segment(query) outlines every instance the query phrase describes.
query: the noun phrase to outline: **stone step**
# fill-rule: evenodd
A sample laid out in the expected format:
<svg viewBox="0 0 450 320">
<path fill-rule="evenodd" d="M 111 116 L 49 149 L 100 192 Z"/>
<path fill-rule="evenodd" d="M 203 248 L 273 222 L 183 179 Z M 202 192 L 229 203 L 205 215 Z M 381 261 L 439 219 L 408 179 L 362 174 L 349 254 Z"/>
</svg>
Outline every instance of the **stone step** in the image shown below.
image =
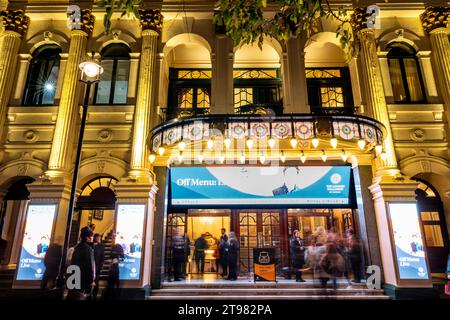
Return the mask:
<svg viewBox="0 0 450 320">
<path fill-rule="evenodd" d="M 253 295 L 257 296 L 272 295 L 278 295 L 289 296 L 296 295 L 300 296 L 311 295 L 365 295 L 369 296 L 378 295 L 384 295 L 384 290 L 356 289 L 340 289 L 334 290 L 330 288 L 325 289 L 315 288 L 298 288 L 294 289 L 288 288 L 253 289 L 244 289 L 240 288 L 228 289 L 219 288 L 215 289 L 166 289 L 152 290 L 152 296 L 170 296 L 177 295 L 182 297 L 187 296 L 208 296 L 212 295 L 225 296 L 246 296 Z"/>
<path fill-rule="evenodd" d="M 147 298 L 149 300 L 216 300 L 389 300 L 390 298 L 384 295 L 316 295 L 267 295 L 229 296 L 206 295 L 188 296 L 184 296 L 180 297 L 179 295 L 165 296 L 156 296 L 152 295 Z"/>
<path fill-rule="evenodd" d="M 226 281 L 222 280 L 220 281 L 216 281 L 209 283 L 202 282 L 196 283 L 180 281 L 181 282 L 164 282 L 161 287 L 164 289 L 176 289 L 180 290 L 191 289 L 212 289 L 216 290 L 223 289 L 235 289 L 239 288 L 244 289 L 294 289 L 307 289 L 305 288 L 317 289 L 319 285 L 318 281 L 309 280 L 301 283 L 293 281 L 279 282 L 268 282 L 232 281 Z M 360 283 L 358 284 L 352 284 L 353 289 L 357 289 L 361 290 L 368 289 L 365 283 Z M 345 289 L 350 285 L 346 282 L 337 282 L 337 289 Z M 327 286 L 331 286 L 331 282 L 329 281 Z"/>
</svg>

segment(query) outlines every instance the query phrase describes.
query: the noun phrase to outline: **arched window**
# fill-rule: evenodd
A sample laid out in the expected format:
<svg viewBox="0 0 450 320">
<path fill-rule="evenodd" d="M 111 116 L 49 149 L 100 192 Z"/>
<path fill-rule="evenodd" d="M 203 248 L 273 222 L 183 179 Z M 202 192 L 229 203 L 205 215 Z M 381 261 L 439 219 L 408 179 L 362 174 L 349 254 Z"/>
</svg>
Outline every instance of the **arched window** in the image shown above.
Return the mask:
<svg viewBox="0 0 450 320">
<path fill-rule="evenodd" d="M 102 59 L 101 64 L 104 68 L 104 72 L 101 76 L 101 81 L 96 86 L 95 97 L 94 104 L 127 104 L 127 95 L 130 61 L 130 48 L 124 44 L 113 44 L 104 48 L 101 53 Z"/>
<path fill-rule="evenodd" d="M 394 101 L 397 103 L 417 103 L 425 101 L 425 95 L 423 81 L 418 61 L 415 50 L 410 46 L 404 43 L 397 42 L 390 45 L 389 47 L 388 60 L 390 75 L 394 97 Z"/>
<path fill-rule="evenodd" d="M 57 79 L 59 71 L 61 49 L 56 45 L 46 45 L 35 50 L 30 65 L 24 94 L 23 105 L 53 105 L 55 96 Z"/>
</svg>

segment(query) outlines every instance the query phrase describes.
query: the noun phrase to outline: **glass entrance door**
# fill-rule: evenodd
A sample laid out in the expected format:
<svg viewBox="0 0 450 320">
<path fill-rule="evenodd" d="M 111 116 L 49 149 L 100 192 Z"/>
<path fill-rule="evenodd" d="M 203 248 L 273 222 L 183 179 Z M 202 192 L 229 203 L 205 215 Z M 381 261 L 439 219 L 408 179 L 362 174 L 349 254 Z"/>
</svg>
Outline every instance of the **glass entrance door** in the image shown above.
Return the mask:
<svg viewBox="0 0 450 320">
<path fill-rule="evenodd" d="M 280 225 L 280 212 L 272 210 L 251 210 L 239 212 L 239 231 L 240 253 L 240 273 L 247 274 L 253 272 L 253 248 L 270 247 L 275 248 L 275 257 L 278 262 L 282 261 L 281 260 Z M 278 263 L 276 268 L 280 268 Z"/>
</svg>

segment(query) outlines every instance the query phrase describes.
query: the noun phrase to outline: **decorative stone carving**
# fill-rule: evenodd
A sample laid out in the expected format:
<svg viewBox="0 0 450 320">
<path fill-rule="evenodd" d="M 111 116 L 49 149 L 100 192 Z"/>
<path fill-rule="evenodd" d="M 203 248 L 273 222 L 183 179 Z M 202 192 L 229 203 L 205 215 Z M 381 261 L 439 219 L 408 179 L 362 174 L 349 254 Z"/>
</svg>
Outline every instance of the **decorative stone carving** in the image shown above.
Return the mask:
<svg viewBox="0 0 450 320">
<path fill-rule="evenodd" d="M 431 165 L 430 161 L 426 160 L 421 160 L 420 163 L 422 168 L 422 172 L 426 173 L 431 172 Z"/>
<path fill-rule="evenodd" d="M 117 30 L 112 30 L 112 36 L 115 41 L 119 40 L 120 34 L 121 34 L 121 30 L 119 30 L 115 29 Z"/>
<path fill-rule="evenodd" d="M 18 166 L 18 176 L 26 176 L 29 168 L 29 166 L 30 165 L 26 164 L 23 163 Z"/>
<path fill-rule="evenodd" d="M 26 143 L 32 143 L 36 142 L 39 138 L 39 133 L 36 131 L 32 130 L 28 130 L 24 132 L 23 136 L 25 140 Z"/>
<path fill-rule="evenodd" d="M 53 33 L 50 31 L 44 31 L 44 37 L 45 41 L 47 41 L 51 40 L 52 36 L 53 38 Z"/>
<path fill-rule="evenodd" d="M 426 133 L 424 129 L 416 128 L 410 130 L 410 136 L 412 140 L 417 141 L 424 141 Z"/>
<path fill-rule="evenodd" d="M 96 162 L 97 166 L 97 173 L 104 173 L 104 170 L 106 162 L 104 160 L 100 160 Z"/>
<path fill-rule="evenodd" d="M 421 14 L 420 17 L 425 32 L 429 33 L 438 28 L 447 28 L 448 20 L 450 16 L 450 7 L 445 7 L 439 6 L 437 7 L 427 7 L 424 13 Z"/>
<path fill-rule="evenodd" d="M 4 30 L 13 31 L 17 33 L 22 37 L 28 28 L 30 20 L 28 16 L 25 15 L 24 10 L 5 10 L 0 12 L 0 16 Z"/>
<path fill-rule="evenodd" d="M 140 11 L 139 9 L 140 19 L 140 24 L 142 28 L 143 32 L 145 30 L 152 30 L 158 33 L 160 33 L 162 29 L 163 21 L 163 17 L 159 9 L 142 9 Z"/>
<path fill-rule="evenodd" d="M 98 132 L 98 141 L 103 142 L 108 142 L 112 140 L 113 132 L 109 129 L 103 129 Z"/>
<path fill-rule="evenodd" d="M 81 10 L 78 5 L 70 5 L 67 9 L 66 13 L 68 18 L 67 19 L 67 27 L 71 30 L 81 30 L 89 34 L 92 32 L 94 26 L 95 18 L 90 9 L 85 9 Z"/>
</svg>

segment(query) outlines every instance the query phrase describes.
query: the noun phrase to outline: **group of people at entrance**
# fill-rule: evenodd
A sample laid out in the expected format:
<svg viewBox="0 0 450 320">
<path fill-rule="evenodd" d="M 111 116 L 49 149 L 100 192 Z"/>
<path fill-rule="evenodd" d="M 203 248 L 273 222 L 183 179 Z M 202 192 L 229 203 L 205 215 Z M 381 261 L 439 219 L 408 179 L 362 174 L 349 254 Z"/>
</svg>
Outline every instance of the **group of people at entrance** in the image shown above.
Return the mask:
<svg viewBox="0 0 450 320">
<path fill-rule="evenodd" d="M 83 227 L 80 231 L 80 235 L 78 243 L 74 246 L 68 249 L 65 264 L 65 270 L 63 270 L 63 275 L 60 275 L 60 271 L 63 253 L 62 246 L 55 242 L 48 249 L 44 258 L 45 271 L 42 279 L 41 286 L 42 289 L 53 289 L 59 287 L 63 287 L 66 280 L 66 271 L 68 266 L 77 266 L 80 270 L 81 280 L 80 282 L 81 288 L 73 289 L 68 291 L 67 299 L 75 300 L 86 299 L 96 299 L 99 291 L 99 282 L 102 269 L 105 262 L 105 248 L 100 234 L 94 232 L 96 225 L 92 224 L 87 227 Z M 109 270 L 107 280 L 107 286 L 104 292 L 104 298 L 115 298 L 117 295 L 117 289 L 119 289 L 119 262 L 124 258 L 124 251 L 121 245 L 116 243 L 113 235 Z"/>
<path fill-rule="evenodd" d="M 239 251 L 239 242 L 234 232 L 230 232 L 229 237 L 226 233 L 226 229 L 222 228 L 219 240 L 214 242 L 214 251 L 212 255 L 215 263 L 215 272 L 224 278 L 232 281 L 237 280 L 237 274 Z M 171 249 L 171 262 L 173 271 L 174 281 L 180 281 L 184 279 L 187 271 L 186 267 L 191 254 L 190 243 L 190 239 L 176 232 L 172 238 Z M 193 259 L 195 262 L 197 274 L 204 274 L 205 270 L 205 264 L 206 250 L 210 247 L 206 238 L 208 234 L 203 234 L 194 241 L 194 248 Z"/>
<path fill-rule="evenodd" d="M 320 280 L 321 286 L 325 287 L 331 278 L 333 284 L 333 288 L 337 288 L 337 278 L 343 276 L 350 281 L 349 276 L 351 271 L 353 278 L 352 282 L 360 284 L 362 277 L 362 254 L 361 245 L 356 236 L 351 228 L 347 229 L 344 236 L 331 229 L 327 232 L 323 227 L 319 226 L 314 234 L 310 236 L 308 246 L 305 245 L 305 241 L 298 230 L 294 230 L 290 245 L 291 269 L 295 274 L 295 278 L 297 282 L 304 282 L 302 275 L 302 271 L 307 270 L 312 270 L 314 278 Z M 289 280 L 291 277 L 291 271 L 286 276 Z"/>
</svg>

